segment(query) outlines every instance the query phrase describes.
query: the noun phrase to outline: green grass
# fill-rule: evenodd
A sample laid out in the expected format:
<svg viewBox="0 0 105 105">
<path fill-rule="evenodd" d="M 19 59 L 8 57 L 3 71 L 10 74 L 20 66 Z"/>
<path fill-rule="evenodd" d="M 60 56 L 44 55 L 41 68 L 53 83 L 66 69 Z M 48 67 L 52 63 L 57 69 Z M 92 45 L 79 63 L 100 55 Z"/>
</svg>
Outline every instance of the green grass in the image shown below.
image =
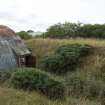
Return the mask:
<svg viewBox="0 0 105 105">
<path fill-rule="evenodd" d="M 81 99 L 69 98 L 67 98 L 67 100 L 63 102 L 57 101 L 53 101 L 49 100 L 44 96 L 35 92 L 26 92 L 22 90 L 17 90 L 10 88 L 0 88 L 0 105 L 100 105 L 100 103 L 96 102 L 83 99 L 79 98 Z"/>
</svg>

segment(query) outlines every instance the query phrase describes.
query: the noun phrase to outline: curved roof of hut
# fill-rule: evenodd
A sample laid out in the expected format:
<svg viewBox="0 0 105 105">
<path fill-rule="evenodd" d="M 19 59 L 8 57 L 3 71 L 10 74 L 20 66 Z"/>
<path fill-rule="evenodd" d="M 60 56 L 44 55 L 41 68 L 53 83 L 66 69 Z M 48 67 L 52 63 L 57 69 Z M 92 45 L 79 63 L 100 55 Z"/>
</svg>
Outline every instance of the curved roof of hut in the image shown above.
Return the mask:
<svg viewBox="0 0 105 105">
<path fill-rule="evenodd" d="M 16 34 L 13 30 L 6 26 L 2 25 L 0 25 L 0 36 L 9 36 L 7 37 L 12 36 L 16 35 Z"/>
<path fill-rule="evenodd" d="M 28 54 L 32 54 L 31 53 L 28 49 L 24 43 L 23 39 L 22 41 L 21 39 L 13 30 L 6 26 L 0 25 L 0 70 L 7 69 L 9 69 L 17 67 L 18 63 L 16 57 L 17 56 L 24 56 Z"/>
<path fill-rule="evenodd" d="M 0 46 L 3 46 L 1 45 L 6 46 L 7 46 L 11 48 L 17 55 L 21 55 L 30 54 L 30 52 L 27 48 L 24 43 L 25 42 L 21 40 L 21 39 L 13 30 L 6 26 L 2 25 L 0 25 Z"/>
</svg>

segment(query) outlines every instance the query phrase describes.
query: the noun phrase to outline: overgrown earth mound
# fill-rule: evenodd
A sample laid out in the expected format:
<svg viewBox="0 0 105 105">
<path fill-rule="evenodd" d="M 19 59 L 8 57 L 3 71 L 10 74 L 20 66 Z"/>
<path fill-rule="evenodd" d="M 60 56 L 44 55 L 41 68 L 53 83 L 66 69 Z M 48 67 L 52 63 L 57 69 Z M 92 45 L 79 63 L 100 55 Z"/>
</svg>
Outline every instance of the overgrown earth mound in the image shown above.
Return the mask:
<svg viewBox="0 0 105 105">
<path fill-rule="evenodd" d="M 23 68 L 15 70 L 11 70 L 3 72 L 0 72 L 0 85 L 1 83 L 0 92 L 0 104 L 7 105 L 36 105 L 34 104 L 41 105 L 104 105 L 105 103 L 105 41 L 103 40 L 87 39 L 73 39 L 65 40 L 39 39 L 33 39 L 26 42 L 28 46 L 32 49 L 34 55 L 36 55 L 37 61 L 37 68 L 42 68 L 39 70 L 40 69 L 30 68 Z"/>
<path fill-rule="evenodd" d="M 41 68 L 42 70 L 46 70 L 46 71 L 58 74 L 64 74 L 68 72 L 69 71 L 73 71 L 79 66 L 81 62 L 83 57 L 85 57 L 89 55 L 90 51 L 90 50 L 93 48 L 87 45 L 75 44 L 66 44 L 68 45 L 59 46 L 61 47 L 57 48 L 53 55 L 49 56 L 45 56 L 41 61 Z"/>
</svg>

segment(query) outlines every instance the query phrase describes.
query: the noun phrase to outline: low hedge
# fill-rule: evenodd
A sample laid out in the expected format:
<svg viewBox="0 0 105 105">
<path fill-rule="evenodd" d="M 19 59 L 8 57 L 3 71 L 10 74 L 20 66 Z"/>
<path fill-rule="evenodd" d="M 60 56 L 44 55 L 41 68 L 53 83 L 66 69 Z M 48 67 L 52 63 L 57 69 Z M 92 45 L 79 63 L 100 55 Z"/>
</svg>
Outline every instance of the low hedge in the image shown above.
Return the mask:
<svg viewBox="0 0 105 105">
<path fill-rule="evenodd" d="M 42 72 L 39 72 L 41 71 L 34 69 L 36 70 L 32 69 L 22 69 L 18 70 L 13 74 L 11 83 L 12 83 L 15 88 L 27 89 L 30 90 L 35 90 L 44 94 L 50 98 L 53 99 L 63 99 L 65 95 L 64 96 L 65 91 L 64 93 L 65 90 L 64 87 L 62 83 L 53 79 L 46 74 Z"/>
<path fill-rule="evenodd" d="M 64 45 L 60 47 L 56 50 L 54 55 L 42 57 L 44 58 L 41 60 L 40 67 L 43 71 L 44 70 L 54 73 L 59 74 L 64 74 L 68 72 L 66 71 L 71 71 L 75 70 L 78 65 L 80 64 L 81 58 L 82 58 L 88 55 L 90 51 L 90 49 L 91 47 L 87 45 L 75 44 L 66 44 L 68 45 Z"/>
</svg>

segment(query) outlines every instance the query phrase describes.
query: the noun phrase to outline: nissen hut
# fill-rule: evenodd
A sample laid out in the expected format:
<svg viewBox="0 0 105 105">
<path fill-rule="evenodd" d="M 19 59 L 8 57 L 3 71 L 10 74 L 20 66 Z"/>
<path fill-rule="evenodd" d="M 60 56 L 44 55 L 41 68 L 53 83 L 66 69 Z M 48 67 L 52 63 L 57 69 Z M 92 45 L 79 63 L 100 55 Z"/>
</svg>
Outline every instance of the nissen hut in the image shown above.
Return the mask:
<svg viewBox="0 0 105 105">
<path fill-rule="evenodd" d="M 17 35 L 16 34 L 13 30 L 6 26 L 0 25 L 0 70 L 7 69 L 12 69 L 18 67 L 35 67 L 35 57 L 33 56 L 32 55 L 28 48 L 26 46 L 21 38 Z"/>
</svg>

